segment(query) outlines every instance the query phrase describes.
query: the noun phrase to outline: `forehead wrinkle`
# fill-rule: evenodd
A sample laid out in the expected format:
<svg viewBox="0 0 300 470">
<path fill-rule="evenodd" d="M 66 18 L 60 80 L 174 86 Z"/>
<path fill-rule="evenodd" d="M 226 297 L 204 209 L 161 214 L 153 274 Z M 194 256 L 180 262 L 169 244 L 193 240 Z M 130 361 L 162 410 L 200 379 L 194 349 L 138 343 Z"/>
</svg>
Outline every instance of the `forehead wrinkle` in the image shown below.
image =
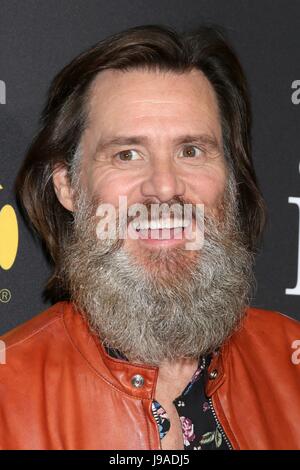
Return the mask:
<svg viewBox="0 0 300 470">
<path fill-rule="evenodd" d="M 109 128 L 118 127 L 124 123 L 127 125 L 132 120 L 136 129 L 135 122 L 137 120 L 143 121 L 148 118 L 153 119 L 157 117 L 165 118 L 178 117 L 183 118 L 183 116 L 188 114 L 191 123 L 205 116 L 203 123 L 207 129 L 202 129 L 202 133 L 212 134 L 217 141 L 220 140 L 219 145 L 221 147 L 222 134 L 218 103 L 211 85 L 203 74 L 200 79 L 200 86 L 193 84 L 189 87 L 190 91 L 196 91 L 199 101 L 199 107 L 195 98 L 195 93 L 192 93 L 193 96 L 178 94 L 173 95 L 172 87 L 165 91 L 170 94 L 164 99 L 163 94 L 159 97 L 155 97 L 156 87 L 147 90 L 154 95 L 153 98 L 145 93 L 145 98 L 134 96 L 133 92 L 138 94 L 138 90 L 129 85 L 129 89 L 124 89 L 123 85 L 127 85 L 122 79 L 120 82 L 121 87 L 110 91 L 110 85 L 112 81 L 108 80 L 109 74 L 102 83 L 98 82 L 99 88 L 94 86 L 90 91 L 88 103 L 89 109 L 87 122 L 88 126 L 93 131 L 96 146 L 100 144 L 98 134 L 104 124 L 103 132 L 105 133 L 105 123 L 111 121 Z M 189 106 L 188 113 L 180 112 L 178 114 L 174 108 L 182 105 L 182 97 L 184 106 Z M 219 129 L 216 129 L 217 136 L 211 127 L 220 127 L 220 137 L 219 134 Z M 204 84 L 203 88 L 201 87 L 201 78 Z M 136 103 L 138 109 L 133 108 Z M 183 91 L 179 87 L 178 92 Z M 200 94 L 204 98 L 202 102 Z M 182 123 L 186 128 L 186 122 Z M 122 103 L 120 108 L 120 98 Z M 197 116 L 200 112 L 202 116 Z M 153 104 L 153 110 L 150 109 Z M 109 78 L 113 79 L 114 75 Z M 115 123 L 115 127 L 111 125 Z M 153 82 L 155 85 L 155 78 Z M 143 110 L 143 103 L 145 106 Z M 201 132 L 201 126 L 199 130 Z"/>
</svg>

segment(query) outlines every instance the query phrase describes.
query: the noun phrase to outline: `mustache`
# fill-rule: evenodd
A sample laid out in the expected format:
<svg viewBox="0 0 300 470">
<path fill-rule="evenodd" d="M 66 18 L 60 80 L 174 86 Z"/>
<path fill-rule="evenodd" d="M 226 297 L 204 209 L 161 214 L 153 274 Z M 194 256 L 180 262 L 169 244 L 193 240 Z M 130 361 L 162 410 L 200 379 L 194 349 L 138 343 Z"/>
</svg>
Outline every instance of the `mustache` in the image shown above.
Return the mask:
<svg viewBox="0 0 300 470">
<path fill-rule="evenodd" d="M 122 220 L 124 228 L 127 223 L 127 228 L 131 223 L 135 222 L 134 226 L 142 227 L 149 224 L 159 224 L 163 222 L 168 223 L 176 221 L 180 221 L 185 228 L 195 220 L 196 220 L 197 210 L 199 211 L 194 203 L 184 198 L 177 196 L 165 202 L 158 202 L 152 199 L 148 199 L 143 202 L 141 208 L 142 210 L 139 209 L 140 204 L 135 204 L 128 209 L 126 220 Z"/>
<path fill-rule="evenodd" d="M 162 221 L 168 219 L 173 220 L 175 219 L 187 222 L 196 219 L 200 209 L 204 214 L 204 204 L 193 203 L 193 202 L 180 196 L 175 196 L 167 201 L 161 202 L 150 198 L 146 199 L 141 202 L 137 202 L 127 206 L 127 202 L 121 201 L 119 199 L 119 206 L 114 207 L 111 215 L 114 219 L 117 226 L 128 227 L 132 222 L 137 220 L 141 223 L 146 222 L 151 222 Z M 92 213 L 101 218 L 106 218 L 107 213 L 106 208 L 107 205 L 98 199 L 93 205 Z"/>
</svg>

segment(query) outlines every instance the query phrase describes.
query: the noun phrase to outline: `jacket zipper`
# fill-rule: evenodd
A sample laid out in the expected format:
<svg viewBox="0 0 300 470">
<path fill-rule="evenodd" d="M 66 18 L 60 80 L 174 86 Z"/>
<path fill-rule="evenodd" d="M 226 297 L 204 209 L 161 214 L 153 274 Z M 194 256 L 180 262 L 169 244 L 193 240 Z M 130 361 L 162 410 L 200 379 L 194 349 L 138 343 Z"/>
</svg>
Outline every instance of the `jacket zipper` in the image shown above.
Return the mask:
<svg viewBox="0 0 300 470">
<path fill-rule="evenodd" d="M 222 427 L 220 423 L 216 414 L 213 404 L 211 396 L 209 399 L 209 405 L 212 412 L 213 416 L 218 428 L 220 431 L 226 443 L 230 450 L 233 450 L 233 448 Z"/>
</svg>

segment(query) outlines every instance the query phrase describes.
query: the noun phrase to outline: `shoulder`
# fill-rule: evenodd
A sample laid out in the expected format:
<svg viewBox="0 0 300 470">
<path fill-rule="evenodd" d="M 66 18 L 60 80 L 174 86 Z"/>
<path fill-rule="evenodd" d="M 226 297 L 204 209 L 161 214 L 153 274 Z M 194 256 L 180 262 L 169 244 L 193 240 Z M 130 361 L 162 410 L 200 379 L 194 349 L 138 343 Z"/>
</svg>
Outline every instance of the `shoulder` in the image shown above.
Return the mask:
<svg viewBox="0 0 300 470">
<path fill-rule="evenodd" d="M 270 338 L 275 335 L 285 339 L 291 338 L 295 335 L 300 335 L 300 322 L 280 312 L 269 310 L 251 307 L 246 310 L 245 320 L 242 328 L 243 334 L 250 335 L 267 334 Z"/>
<path fill-rule="evenodd" d="M 295 348 L 296 342 L 300 340 L 300 322 L 280 312 L 269 310 L 250 307 L 247 310 L 243 321 L 239 329 L 234 333 L 229 342 L 231 351 L 237 356 L 241 356 L 251 359 L 251 357 L 256 361 L 260 359 L 264 361 L 271 359 L 277 363 L 291 364 L 291 357 Z"/>
<path fill-rule="evenodd" d="M 20 343 L 30 340 L 32 338 L 40 332 L 45 329 L 49 329 L 54 322 L 56 322 L 62 318 L 66 302 L 58 302 L 58 303 L 49 308 L 23 323 L 12 329 L 0 337 L 1 340 L 5 342 L 6 347 L 13 347 Z"/>
<path fill-rule="evenodd" d="M 36 362 L 37 357 L 51 348 L 51 343 L 57 347 L 64 334 L 64 325 L 63 321 L 64 311 L 69 302 L 59 302 L 22 324 L 17 326 L 0 337 L 1 343 L 1 353 L 0 375 L 7 373 L 11 370 L 18 368 L 20 370 Z"/>
</svg>

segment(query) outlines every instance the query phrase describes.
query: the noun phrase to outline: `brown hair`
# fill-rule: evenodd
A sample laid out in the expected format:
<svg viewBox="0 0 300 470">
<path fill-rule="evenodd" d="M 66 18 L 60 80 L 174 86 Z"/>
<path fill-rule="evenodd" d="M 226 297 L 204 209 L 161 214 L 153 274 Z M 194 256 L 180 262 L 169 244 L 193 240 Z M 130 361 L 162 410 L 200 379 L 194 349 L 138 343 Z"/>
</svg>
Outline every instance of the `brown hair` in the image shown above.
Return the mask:
<svg viewBox="0 0 300 470">
<path fill-rule="evenodd" d="M 183 73 L 195 68 L 202 70 L 214 88 L 218 101 L 221 116 L 225 154 L 237 181 L 241 223 L 245 236 L 246 243 L 251 250 L 255 248 L 265 225 L 266 213 L 265 204 L 258 186 L 251 155 L 250 140 L 251 114 L 246 80 L 238 59 L 219 28 L 210 26 L 203 26 L 192 32 L 180 34 L 171 28 L 159 25 L 146 25 L 128 29 L 101 41 L 77 57 L 60 71 L 51 83 L 46 104 L 40 118 L 40 129 L 29 149 L 16 181 L 16 187 L 20 200 L 26 211 L 32 224 L 44 241 L 54 262 L 55 270 L 48 284 L 48 292 L 51 298 L 57 300 L 68 296 L 67 292 L 62 292 L 57 275 L 63 262 L 60 255 L 61 250 L 68 242 L 73 215 L 59 203 L 53 187 L 52 176 L 54 167 L 57 163 L 65 165 L 69 168 L 71 174 L 75 154 L 85 127 L 89 90 L 93 81 L 100 71 L 107 69 L 129 70 L 138 68 Z"/>
</svg>

